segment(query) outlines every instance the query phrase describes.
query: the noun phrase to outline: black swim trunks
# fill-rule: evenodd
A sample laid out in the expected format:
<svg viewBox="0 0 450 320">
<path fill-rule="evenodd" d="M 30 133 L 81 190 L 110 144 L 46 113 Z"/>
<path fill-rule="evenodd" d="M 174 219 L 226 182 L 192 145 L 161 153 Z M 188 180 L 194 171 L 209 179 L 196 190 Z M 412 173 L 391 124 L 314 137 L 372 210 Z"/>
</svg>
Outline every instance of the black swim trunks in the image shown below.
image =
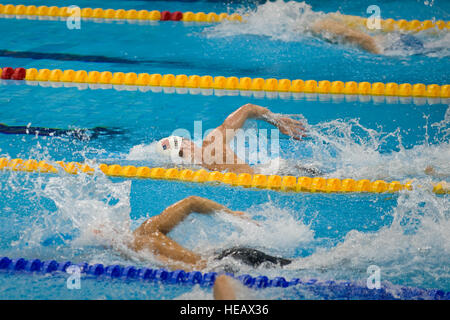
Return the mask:
<svg viewBox="0 0 450 320">
<path fill-rule="evenodd" d="M 255 249 L 244 247 L 232 247 L 221 252 L 215 259 L 220 260 L 226 257 L 231 257 L 243 263 L 253 267 L 257 267 L 264 263 L 268 263 L 270 264 L 284 266 L 291 263 L 292 261 L 284 258 L 271 256 L 260 251 Z"/>
</svg>

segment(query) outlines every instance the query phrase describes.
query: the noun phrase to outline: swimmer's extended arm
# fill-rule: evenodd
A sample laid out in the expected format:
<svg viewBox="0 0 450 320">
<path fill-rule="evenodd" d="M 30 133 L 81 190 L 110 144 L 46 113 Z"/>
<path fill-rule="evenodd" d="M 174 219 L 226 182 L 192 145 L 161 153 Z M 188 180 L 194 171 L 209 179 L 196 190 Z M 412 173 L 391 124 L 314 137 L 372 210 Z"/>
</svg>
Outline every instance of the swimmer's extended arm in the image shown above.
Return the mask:
<svg viewBox="0 0 450 320">
<path fill-rule="evenodd" d="M 224 211 L 224 212 L 236 215 L 242 215 L 242 212 L 231 210 L 224 206 L 218 203 L 208 199 L 196 196 L 190 196 L 168 207 L 160 214 L 154 217 L 149 220 L 153 228 L 155 228 L 162 233 L 166 234 L 172 230 L 175 226 L 183 220 L 190 214 L 194 212 L 204 214 L 208 214 L 217 211 Z"/>
<path fill-rule="evenodd" d="M 257 119 L 264 120 L 266 116 L 270 115 L 271 113 L 269 109 L 264 107 L 248 103 L 242 106 L 235 111 L 227 117 L 221 126 L 227 129 L 232 129 L 236 130 L 242 128 L 245 123 L 247 119 Z"/>
<path fill-rule="evenodd" d="M 170 238 L 166 235 L 179 223 L 185 219 L 189 214 L 195 212 L 205 214 L 211 213 L 215 211 L 224 211 L 231 214 L 241 215 L 241 212 L 233 211 L 222 205 L 208 199 L 195 196 L 190 196 L 168 207 L 160 214 L 147 220 L 139 228 L 134 231 L 135 238 L 133 246 L 134 250 L 139 251 L 144 248 L 148 248 L 155 253 L 160 260 L 172 268 L 180 268 L 180 263 L 186 265 L 180 269 L 202 269 L 206 266 L 206 261 L 201 258 L 201 256 L 185 248 Z"/>
<path fill-rule="evenodd" d="M 242 215 L 243 213 L 237 211 L 233 211 L 213 201 L 203 198 L 195 196 L 190 196 L 168 207 L 160 214 L 147 220 L 139 227 L 134 232 L 134 240 L 130 247 L 136 251 L 147 249 L 154 253 L 160 260 L 173 269 L 181 269 L 198 270 L 203 269 L 206 265 L 206 261 L 199 255 L 185 248 L 167 236 L 166 234 L 191 213 L 194 212 L 207 214 L 212 212 L 221 210 L 234 215 Z"/>
<path fill-rule="evenodd" d="M 208 140 L 208 138 L 216 135 L 218 130 L 221 132 L 225 143 L 231 138 L 233 137 L 238 129 L 242 128 L 247 119 L 256 119 L 265 121 L 277 127 L 283 133 L 291 136 L 295 139 L 300 140 L 300 137 L 304 136 L 303 130 L 305 130 L 301 122 L 287 117 L 283 117 L 273 113 L 267 108 L 249 103 L 242 106 L 227 117 L 223 123 L 207 136 L 205 140 Z"/>
<path fill-rule="evenodd" d="M 317 34 L 320 34 L 324 32 L 332 34 L 338 36 L 342 37 L 345 41 L 359 45 L 363 49 L 376 54 L 380 54 L 380 50 L 377 45 L 374 38 L 360 31 L 351 28 L 347 26 L 343 23 L 330 19 L 324 19 L 316 22 L 312 27 L 312 31 Z"/>
</svg>

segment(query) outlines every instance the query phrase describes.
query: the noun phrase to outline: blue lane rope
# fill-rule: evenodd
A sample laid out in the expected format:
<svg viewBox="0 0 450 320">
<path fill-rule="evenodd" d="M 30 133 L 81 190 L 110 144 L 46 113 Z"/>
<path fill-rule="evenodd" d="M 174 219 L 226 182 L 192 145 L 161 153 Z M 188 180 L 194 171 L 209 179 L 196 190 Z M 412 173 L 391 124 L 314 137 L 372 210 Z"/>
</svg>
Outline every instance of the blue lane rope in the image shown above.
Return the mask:
<svg viewBox="0 0 450 320">
<path fill-rule="evenodd" d="M 68 267 L 74 265 L 80 268 L 81 273 L 98 278 L 129 280 L 157 281 L 167 284 L 174 284 L 197 285 L 208 287 L 213 285 L 219 273 L 213 272 L 203 273 L 199 271 L 187 272 L 183 270 L 170 271 L 165 269 L 140 268 L 133 266 L 124 267 L 119 265 L 112 265 L 106 266 L 102 264 L 89 265 L 88 263 L 75 264 L 69 261 L 59 262 L 53 260 L 43 261 L 39 259 L 29 260 L 23 258 L 13 259 L 6 257 L 0 257 L 0 271 L 18 272 L 42 274 L 50 274 L 65 273 Z M 355 282 L 345 281 L 320 281 L 314 278 L 306 281 L 296 278 L 289 281 L 282 277 L 269 278 L 265 276 L 252 277 L 251 275 L 245 274 L 236 277 L 232 274 L 226 274 L 241 282 L 245 286 L 255 289 L 275 287 L 285 288 L 289 287 L 300 286 L 324 298 L 377 299 L 381 300 L 404 299 L 419 299 L 450 300 L 450 293 L 435 289 L 431 290 L 400 286 L 383 286 L 379 289 L 369 289 L 365 286 Z"/>
</svg>

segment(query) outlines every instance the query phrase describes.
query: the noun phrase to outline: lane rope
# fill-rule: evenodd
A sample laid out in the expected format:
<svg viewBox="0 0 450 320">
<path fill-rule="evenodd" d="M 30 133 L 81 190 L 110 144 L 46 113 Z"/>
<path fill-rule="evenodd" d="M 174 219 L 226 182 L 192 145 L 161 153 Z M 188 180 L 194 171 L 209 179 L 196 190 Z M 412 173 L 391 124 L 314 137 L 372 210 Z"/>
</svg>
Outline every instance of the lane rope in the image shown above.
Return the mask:
<svg viewBox="0 0 450 320">
<path fill-rule="evenodd" d="M 213 95 L 217 97 L 232 96 L 240 96 L 244 98 L 267 99 L 276 99 L 300 101 L 308 101 L 342 103 L 344 102 L 349 103 L 355 102 L 381 104 L 390 104 L 394 105 L 403 104 L 411 104 L 420 106 L 425 105 L 448 104 L 450 98 L 414 97 L 384 96 L 366 95 L 321 94 L 315 93 L 291 92 L 266 91 L 238 90 L 214 89 L 170 87 L 139 86 L 81 83 L 67 82 L 39 81 L 7 81 L 0 80 L 0 85 L 18 85 L 39 86 L 45 88 L 75 88 L 79 90 L 105 90 L 126 91 L 138 91 L 144 94 L 149 92 L 157 94 L 168 94 L 187 95 L 185 94 L 207 97 Z"/>
<path fill-rule="evenodd" d="M 326 281 L 314 279 L 304 280 L 295 277 L 289 281 L 282 277 L 276 277 L 271 279 L 266 276 L 258 276 L 254 277 L 248 274 L 236 276 L 230 273 L 226 273 L 191 271 L 178 270 L 172 271 L 161 268 L 159 269 L 141 268 L 134 266 L 109 265 L 97 264 L 91 265 L 87 263 L 76 264 L 69 261 L 59 262 L 54 260 L 42 261 L 38 259 L 29 260 L 22 258 L 12 259 L 8 257 L 0 257 L 0 271 L 16 274 L 24 273 L 33 274 L 61 275 L 68 272 L 68 268 L 75 266 L 79 269 L 81 274 L 101 280 L 114 279 L 126 281 L 135 280 L 139 281 L 156 282 L 165 285 L 171 284 L 176 285 L 199 285 L 205 287 L 212 287 L 218 275 L 225 274 L 238 280 L 245 286 L 253 289 L 300 287 L 322 297 L 343 298 L 364 298 L 385 300 L 402 299 L 417 299 L 450 300 L 450 292 L 434 289 L 425 289 L 393 285 L 385 280 L 379 289 L 368 289 L 366 284 L 348 281 Z"/>
<path fill-rule="evenodd" d="M 333 94 L 340 95 L 363 95 L 407 97 L 450 98 L 450 85 L 425 84 L 421 83 L 414 84 L 406 83 L 399 84 L 394 82 L 388 83 L 377 82 L 373 83 L 351 81 L 347 82 L 322 80 L 323 81 L 295 79 L 295 80 L 270 78 L 266 79 L 261 78 L 237 77 L 187 75 L 135 73 L 100 71 L 47 69 L 31 69 L 4 67 L 1 71 L 0 78 L 4 80 L 24 80 L 28 81 L 99 84 L 153 87 L 161 87 L 212 89 L 274 92 Z M 14 76 L 20 69 L 20 76 Z"/>
<path fill-rule="evenodd" d="M 172 12 L 168 11 L 146 10 L 135 10 L 92 8 L 82 8 L 78 11 L 71 11 L 68 7 L 24 5 L 0 4 L 0 14 L 8 17 L 51 18 L 59 17 L 64 19 L 75 15 L 86 19 L 107 20 L 127 20 L 150 21 L 181 21 L 186 22 L 217 23 L 226 20 L 241 22 L 245 22 L 245 17 L 237 13 L 230 14 L 226 13 L 184 12 L 176 11 Z M 380 25 L 382 30 L 387 32 L 397 30 L 411 32 L 417 32 L 430 29 L 445 30 L 450 29 L 450 21 L 437 20 L 430 20 L 420 21 L 415 19 L 410 21 L 404 19 L 396 20 L 390 19 L 380 19 Z M 344 17 L 344 21 L 349 25 L 361 25 L 367 27 L 368 18 L 351 16 L 351 19 Z"/>
<path fill-rule="evenodd" d="M 129 20 L 152 21 L 171 21 L 198 22 L 217 23 L 226 20 L 242 22 L 242 16 L 236 13 L 231 14 L 223 13 L 187 12 L 173 11 L 175 12 L 152 10 L 153 11 L 143 10 L 135 10 L 91 8 L 80 8 L 80 10 L 72 10 L 68 7 L 46 6 L 38 6 L 33 5 L 25 6 L 24 5 L 0 4 L 0 14 L 13 17 L 15 16 L 36 17 L 58 17 L 65 18 L 77 16 L 82 18 L 93 19 L 116 20 Z"/>
<path fill-rule="evenodd" d="M 202 169 L 195 171 L 188 169 L 168 168 L 152 168 L 144 166 L 138 167 L 131 165 L 122 166 L 117 164 L 99 164 L 98 168 L 105 175 L 111 177 L 169 180 L 200 183 L 220 184 L 237 187 L 261 189 L 268 189 L 277 191 L 294 192 L 327 193 L 348 193 L 352 192 L 363 193 L 393 193 L 413 189 L 413 181 L 402 183 L 398 181 L 387 182 L 383 180 L 372 181 L 365 179 L 360 180 L 316 177 L 303 177 L 256 174 L 252 175 L 247 173 L 238 174 L 231 172 L 224 173 L 217 171 L 209 171 Z M 56 161 L 56 166 L 44 161 L 39 161 L 32 159 L 25 160 L 18 158 L 14 159 L 0 158 L 0 170 L 6 170 L 28 172 L 57 173 L 64 172 L 75 175 L 80 173 L 93 174 L 96 170 L 86 163 Z M 450 193 L 450 185 L 443 181 L 433 185 L 432 191 L 437 194 L 443 194 Z"/>
</svg>

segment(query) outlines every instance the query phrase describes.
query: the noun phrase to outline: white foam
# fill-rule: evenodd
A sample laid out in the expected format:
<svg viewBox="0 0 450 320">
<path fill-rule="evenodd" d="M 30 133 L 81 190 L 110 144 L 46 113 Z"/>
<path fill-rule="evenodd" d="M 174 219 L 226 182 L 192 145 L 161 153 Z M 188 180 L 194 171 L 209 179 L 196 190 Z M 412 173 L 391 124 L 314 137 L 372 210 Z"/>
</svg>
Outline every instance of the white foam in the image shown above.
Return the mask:
<svg viewBox="0 0 450 320">
<path fill-rule="evenodd" d="M 305 245 L 313 241 L 314 233 L 309 226 L 305 225 L 301 220 L 302 213 L 294 212 L 286 207 L 282 209 L 269 202 L 262 205 L 255 206 L 247 210 L 247 214 L 250 219 L 245 219 L 222 212 L 217 212 L 214 216 L 192 215 L 186 219 L 169 234 L 185 246 L 194 250 L 207 253 L 215 250 L 218 248 L 228 248 L 234 246 L 247 246 L 261 249 L 267 253 L 286 255 L 293 255 L 298 247 L 303 244 Z M 189 233 L 189 237 L 185 236 Z M 283 237 L 279 236 L 283 233 Z"/>
<path fill-rule="evenodd" d="M 446 267 L 450 261 L 450 243 L 447 239 L 450 228 L 450 199 L 446 197 L 437 197 L 431 193 L 423 190 L 402 193 L 398 199 L 396 207 L 387 213 L 393 217 L 392 223 L 373 232 L 350 231 L 342 242 L 331 248 L 320 248 L 315 253 L 308 257 L 300 259 L 286 268 L 295 269 L 299 267 L 303 268 L 320 270 L 346 277 L 354 277 L 365 273 L 368 265 L 375 265 L 380 266 L 384 279 L 401 278 L 407 278 L 421 287 L 426 281 L 442 281 L 441 287 L 449 285 L 450 269 Z"/>
<path fill-rule="evenodd" d="M 328 13 L 312 10 L 310 5 L 304 2 L 288 1 L 279 0 L 275 1 L 268 1 L 259 5 L 253 10 L 243 10 L 239 12 L 243 17 L 246 23 L 237 23 L 228 21 L 224 21 L 212 27 L 205 30 L 206 37 L 216 38 L 231 37 L 242 35 L 249 35 L 264 36 L 274 40 L 280 40 L 288 42 L 298 42 L 306 39 L 315 37 L 310 30 L 313 23 L 319 19 L 326 17 Z M 450 34 L 444 30 L 440 31 L 436 29 L 425 30 L 412 34 L 423 43 L 423 48 L 416 48 L 403 44 L 400 40 L 401 32 L 397 31 L 389 32 L 388 33 L 375 30 L 368 30 L 361 26 L 361 31 L 374 36 L 377 44 L 384 55 L 391 56 L 407 57 L 418 54 L 441 58 L 450 56 Z M 349 48 L 353 48 L 353 45 L 344 43 L 340 38 L 325 33 L 321 36 L 330 41 Z M 329 46 L 327 42 L 322 42 L 322 45 Z"/>
<path fill-rule="evenodd" d="M 450 122 L 448 118 L 449 108 L 444 119 L 440 122 L 429 125 L 425 119 L 424 124 L 426 128 L 435 127 L 439 131 L 433 139 L 433 144 L 429 143 L 427 134 L 424 137 L 424 141 L 408 149 L 403 146 L 402 136 L 399 128 L 391 132 L 384 132 L 381 126 L 376 130 L 364 127 L 357 119 L 341 120 L 339 119 L 321 123 L 309 127 L 308 134 L 312 139 L 303 142 L 311 154 L 311 158 L 303 157 L 302 161 L 306 163 L 313 163 L 327 172 L 329 177 L 362 179 L 383 179 L 388 180 L 418 178 L 428 178 L 424 172 L 427 166 L 432 166 L 441 177 L 434 177 L 440 179 L 450 176 L 450 145 L 448 141 L 449 128 Z M 382 151 L 388 145 L 390 150 L 396 149 L 399 151 Z"/>
<path fill-rule="evenodd" d="M 226 37 L 240 35 L 255 35 L 266 36 L 274 39 L 286 41 L 298 41 L 300 37 L 309 33 L 309 28 L 316 19 L 324 15 L 322 12 L 314 12 L 308 4 L 304 2 L 288 1 L 277 0 L 273 2 L 269 1 L 256 7 L 254 11 L 241 12 L 245 19 L 245 23 L 234 23 L 229 21 L 225 21 L 206 30 L 207 37 Z"/>
<path fill-rule="evenodd" d="M 156 161 L 160 160 L 161 157 L 157 154 L 156 149 L 156 145 L 156 141 L 150 144 L 140 144 L 132 147 L 129 152 L 126 156 L 126 160 L 151 160 Z"/>
</svg>

